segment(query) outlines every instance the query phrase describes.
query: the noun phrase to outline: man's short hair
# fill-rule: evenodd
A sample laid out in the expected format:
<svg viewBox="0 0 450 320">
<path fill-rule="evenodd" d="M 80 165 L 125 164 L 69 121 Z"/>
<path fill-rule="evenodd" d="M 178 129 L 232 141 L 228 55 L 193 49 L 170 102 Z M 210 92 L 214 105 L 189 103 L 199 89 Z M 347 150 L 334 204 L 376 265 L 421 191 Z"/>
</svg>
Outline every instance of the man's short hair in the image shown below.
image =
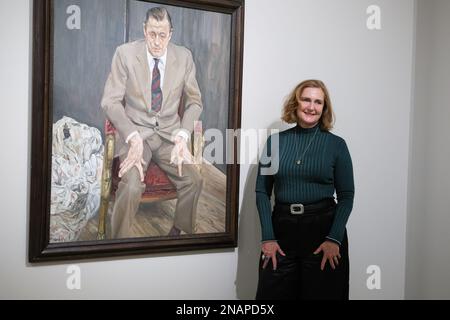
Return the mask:
<svg viewBox="0 0 450 320">
<path fill-rule="evenodd" d="M 165 7 L 156 7 L 149 9 L 146 14 L 146 19 L 145 24 L 150 20 L 148 19 L 152 18 L 159 22 L 167 19 L 168 23 L 169 21 L 170 30 L 174 29 L 173 28 L 171 18 L 169 13 Z"/>
</svg>

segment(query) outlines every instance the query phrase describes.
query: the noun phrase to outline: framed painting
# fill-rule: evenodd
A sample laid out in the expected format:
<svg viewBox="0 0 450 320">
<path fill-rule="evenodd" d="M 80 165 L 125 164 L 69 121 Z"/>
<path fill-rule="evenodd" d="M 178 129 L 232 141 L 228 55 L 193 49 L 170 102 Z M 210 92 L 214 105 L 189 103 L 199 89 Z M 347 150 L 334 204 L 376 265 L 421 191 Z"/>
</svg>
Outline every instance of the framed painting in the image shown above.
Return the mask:
<svg viewBox="0 0 450 320">
<path fill-rule="evenodd" d="M 34 0 L 33 46 L 31 167 L 29 237 L 29 262 L 65 260 L 235 247 L 237 243 L 239 165 L 237 161 L 237 131 L 240 127 L 242 78 L 244 0 Z"/>
</svg>

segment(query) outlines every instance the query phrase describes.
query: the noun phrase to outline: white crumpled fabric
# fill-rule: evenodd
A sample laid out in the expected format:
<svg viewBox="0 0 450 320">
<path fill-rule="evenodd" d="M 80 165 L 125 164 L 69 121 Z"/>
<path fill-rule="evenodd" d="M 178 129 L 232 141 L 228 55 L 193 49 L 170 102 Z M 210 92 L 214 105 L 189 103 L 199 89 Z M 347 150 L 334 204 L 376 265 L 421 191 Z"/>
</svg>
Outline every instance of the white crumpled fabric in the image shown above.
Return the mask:
<svg viewBox="0 0 450 320">
<path fill-rule="evenodd" d="M 53 125 L 52 158 L 51 197 L 50 224 L 50 242 L 61 242 L 76 241 L 89 219 L 96 215 L 100 206 L 101 186 L 101 177 L 104 149 L 100 131 L 96 128 L 80 123 L 69 117 L 64 117 Z"/>
</svg>

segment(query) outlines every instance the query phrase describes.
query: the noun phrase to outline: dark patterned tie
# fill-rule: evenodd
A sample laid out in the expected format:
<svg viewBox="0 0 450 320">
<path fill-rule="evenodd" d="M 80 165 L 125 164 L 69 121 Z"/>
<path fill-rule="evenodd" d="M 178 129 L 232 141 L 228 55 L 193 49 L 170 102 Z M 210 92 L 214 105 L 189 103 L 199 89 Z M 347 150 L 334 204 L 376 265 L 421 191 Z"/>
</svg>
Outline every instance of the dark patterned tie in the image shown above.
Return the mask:
<svg viewBox="0 0 450 320">
<path fill-rule="evenodd" d="M 160 86 L 161 78 L 160 72 L 158 67 L 159 59 L 154 59 L 155 62 L 152 74 L 152 89 L 151 87 L 152 95 L 152 99 L 151 106 L 152 110 L 156 112 L 160 111 L 162 104 L 162 91 Z"/>
</svg>

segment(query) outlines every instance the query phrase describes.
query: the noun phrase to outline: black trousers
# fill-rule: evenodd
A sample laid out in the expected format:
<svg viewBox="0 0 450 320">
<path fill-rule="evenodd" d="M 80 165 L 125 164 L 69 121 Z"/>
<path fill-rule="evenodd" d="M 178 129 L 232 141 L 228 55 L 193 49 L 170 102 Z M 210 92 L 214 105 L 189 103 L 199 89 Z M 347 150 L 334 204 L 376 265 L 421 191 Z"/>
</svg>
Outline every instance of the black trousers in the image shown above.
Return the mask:
<svg viewBox="0 0 450 320">
<path fill-rule="evenodd" d="M 268 263 L 265 269 L 262 268 L 263 262 L 260 258 L 258 287 L 256 296 L 256 300 L 348 300 L 349 294 L 349 263 L 347 231 L 340 247 L 340 255 L 339 264 L 334 271 L 328 261 L 323 272 L 320 268 L 323 252 L 316 255 L 312 254 L 324 241 L 330 230 L 334 217 L 335 209 L 333 207 L 317 213 L 298 215 L 292 215 L 288 213 L 273 212 L 272 221 L 275 235 L 281 248 L 287 256 L 277 255 L 277 270 L 273 270 L 272 260 Z"/>
</svg>

